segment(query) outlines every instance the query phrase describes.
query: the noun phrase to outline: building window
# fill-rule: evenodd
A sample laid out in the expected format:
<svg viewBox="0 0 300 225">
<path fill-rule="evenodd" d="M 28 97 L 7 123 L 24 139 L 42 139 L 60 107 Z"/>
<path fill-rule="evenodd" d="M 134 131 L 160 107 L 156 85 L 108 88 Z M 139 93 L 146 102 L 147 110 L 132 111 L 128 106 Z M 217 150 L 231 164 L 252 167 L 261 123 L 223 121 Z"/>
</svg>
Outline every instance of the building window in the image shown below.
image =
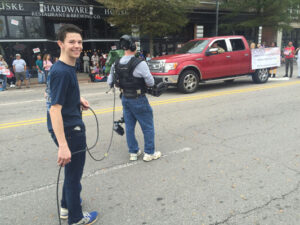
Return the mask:
<svg viewBox="0 0 300 225">
<path fill-rule="evenodd" d="M 43 34 L 41 25 L 41 21 L 40 17 L 32 17 L 26 16 L 25 18 L 27 31 L 29 39 L 30 38 L 39 38 L 43 37 Z"/>
<path fill-rule="evenodd" d="M 15 38 L 25 38 L 25 32 L 23 20 L 22 16 L 9 16 L 7 17 L 8 21 L 8 26 L 10 37 Z"/>
<path fill-rule="evenodd" d="M 0 38 L 4 38 L 7 37 L 7 32 L 6 27 L 5 18 L 4 16 L 0 16 Z"/>
</svg>

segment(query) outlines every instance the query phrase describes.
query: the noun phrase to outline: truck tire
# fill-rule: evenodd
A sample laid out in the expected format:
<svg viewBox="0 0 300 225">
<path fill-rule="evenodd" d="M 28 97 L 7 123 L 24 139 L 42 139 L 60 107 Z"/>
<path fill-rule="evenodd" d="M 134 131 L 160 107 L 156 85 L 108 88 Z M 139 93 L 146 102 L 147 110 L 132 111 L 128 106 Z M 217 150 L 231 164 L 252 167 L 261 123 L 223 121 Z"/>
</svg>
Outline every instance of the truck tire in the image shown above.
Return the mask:
<svg viewBox="0 0 300 225">
<path fill-rule="evenodd" d="M 268 69 L 260 69 L 256 70 L 254 74 L 253 73 L 252 78 L 253 82 L 258 84 L 267 82 L 269 77 Z"/>
<path fill-rule="evenodd" d="M 185 70 L 180 76 L 178 84 L 178 89 L 183 93 L 192 93 L 196 91 L 198 87 L 199 83 L 199 79 L 198 75 L 195 71 L 191 70 Z"/>
</svg>

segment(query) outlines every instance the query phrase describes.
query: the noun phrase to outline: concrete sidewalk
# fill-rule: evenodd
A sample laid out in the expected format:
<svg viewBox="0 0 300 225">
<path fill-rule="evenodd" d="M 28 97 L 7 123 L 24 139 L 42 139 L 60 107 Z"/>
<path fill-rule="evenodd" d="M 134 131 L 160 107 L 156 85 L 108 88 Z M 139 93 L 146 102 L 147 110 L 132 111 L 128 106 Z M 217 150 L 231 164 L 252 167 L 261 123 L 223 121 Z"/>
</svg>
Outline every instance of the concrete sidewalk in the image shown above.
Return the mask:
<svg viewBox="0 0 300 225">
<path fill-rule="evenodd" d="M 90 79 L 88 73 L 77 73 L 78 82 L 81 83 L 85 83 L 90 82 Z M 39 84 L 38 82 L 38 78 L 36 77 L 34 78 L 30 78 L 30 84 L 36 86 L 36 85 L 40 85 L 41 86 L 45 84 Z"/>
</svg>

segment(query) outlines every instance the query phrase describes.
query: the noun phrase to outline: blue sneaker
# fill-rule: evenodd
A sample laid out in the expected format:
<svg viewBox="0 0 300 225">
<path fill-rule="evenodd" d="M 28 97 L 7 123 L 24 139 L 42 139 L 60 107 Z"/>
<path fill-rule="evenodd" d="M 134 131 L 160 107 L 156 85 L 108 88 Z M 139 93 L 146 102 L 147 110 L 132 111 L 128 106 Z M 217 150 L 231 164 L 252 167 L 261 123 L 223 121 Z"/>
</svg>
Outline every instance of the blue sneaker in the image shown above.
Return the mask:
<svg viewBox="0 0 300 225">
<path fill-rule="evenodd" d="M 96 222 L 96 221 L 98 217 L 98 212 L 94 211 L 89 213 L 88 212 L 84 212 L 83 215 L 84 216 L 79 222 L 71 224 L 74 225 L 90 225 Z"/>
<path fill-rule="evenodd" d="M 60 218 L 63 219 L 68 219 L 68 209 L 66 208 L 61 207 L 60 212 Z M 82 198 L 80 198 L 80 204 L 82 207 Z"/>
</svg>

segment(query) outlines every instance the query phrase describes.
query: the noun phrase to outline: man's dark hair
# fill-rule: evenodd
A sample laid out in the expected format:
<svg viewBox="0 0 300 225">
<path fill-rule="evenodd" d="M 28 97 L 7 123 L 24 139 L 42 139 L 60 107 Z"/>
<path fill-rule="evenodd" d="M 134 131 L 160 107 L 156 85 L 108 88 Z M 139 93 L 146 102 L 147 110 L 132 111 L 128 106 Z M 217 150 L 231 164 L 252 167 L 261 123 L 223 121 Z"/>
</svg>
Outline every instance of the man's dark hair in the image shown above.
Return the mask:
<svg viewBox="0 0 300 225">
<path fill-rule="evenodd" d="M 78 26 L 71 24 L 65 24 L 59 28 L 57 35 L 57 39 L 63 42 L 64 42 L 67 33 L 77 33 L 81 35 L 82 37 L 82 31 Z"/>
</svg>

